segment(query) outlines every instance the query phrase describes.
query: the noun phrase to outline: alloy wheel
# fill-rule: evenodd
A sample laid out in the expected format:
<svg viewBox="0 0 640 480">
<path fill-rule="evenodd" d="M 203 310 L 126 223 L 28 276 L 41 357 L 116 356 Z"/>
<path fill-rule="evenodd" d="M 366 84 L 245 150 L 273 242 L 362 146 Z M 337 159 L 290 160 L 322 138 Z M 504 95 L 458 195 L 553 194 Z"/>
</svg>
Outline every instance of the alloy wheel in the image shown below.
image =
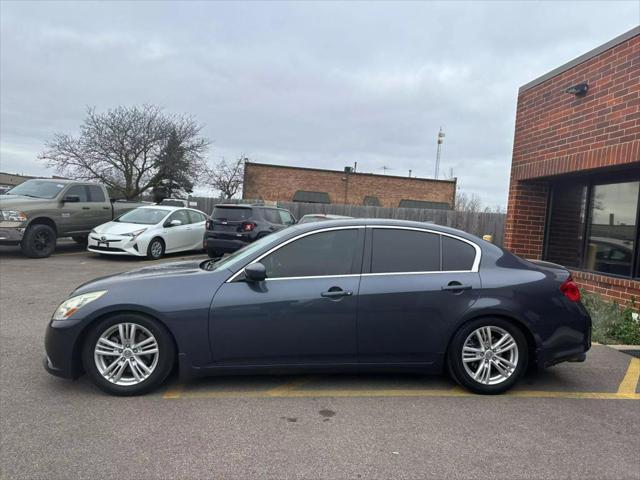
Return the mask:
<svg viewBox="0 0 640 480">
<path fill-rule="evenodd" d="M 517 342 L 511 334 L 502 328 L 495 326 L 482 326 L 470 333 L 464 342 L 461 355 L 464 368 L 467 374 L 476 382 L 487 385 L 498 385 L 510 378 L 516 370 L 519 358 L 519 352 Z"/>
<path fill-rule="evenodd" d="M 152 243 L 150 250 L 153 257 L 156 258 L 160 257 L 162 254 L 162 245 L 159 240 L 158 242 L 157 240 Z"/>
<path fill-rule="evenodd" d="M 99 373 L 108 381 L 119 386 L 130 386 L 139 384 L 148 378 L 153 372 L 158 364 L 159 354 L 158 342 L 150 330 L 136 323 L 119 323 L 111 326 L 101 334 L 96 343 L 94 350 L 94 361 Z"/>
</svg>

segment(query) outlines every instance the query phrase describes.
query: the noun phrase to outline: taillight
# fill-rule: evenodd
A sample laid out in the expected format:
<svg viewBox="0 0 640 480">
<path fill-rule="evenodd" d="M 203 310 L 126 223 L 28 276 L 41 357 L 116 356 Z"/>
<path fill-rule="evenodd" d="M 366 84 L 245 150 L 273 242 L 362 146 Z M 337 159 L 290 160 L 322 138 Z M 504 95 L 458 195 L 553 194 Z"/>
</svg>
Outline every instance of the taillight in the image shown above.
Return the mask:
<svg viewBox="0 0 640 480">
<path fill-rule="evenodd" d="M 242 231 L 247 232 L 251 231 L 255 229 L 257 225 L 255 223 L 251 222 L 244 222 L 241 227 Z"/>
<path fill-rule="evenodd" d="M 207 230 L 212 230 L 213 228 L 213 224 L 212 220 L 206 220 L 206 225 L 205 225 Z"/>
<path fill-rule="evenodd" d="M 571 277 L 570 277 L 562 283 L 560 287 L 560 291 L 564 294 L 566 298 L 573 302 L 577 302 L 580 301 L 580 292 L 578 287 Z"/>
</svg>

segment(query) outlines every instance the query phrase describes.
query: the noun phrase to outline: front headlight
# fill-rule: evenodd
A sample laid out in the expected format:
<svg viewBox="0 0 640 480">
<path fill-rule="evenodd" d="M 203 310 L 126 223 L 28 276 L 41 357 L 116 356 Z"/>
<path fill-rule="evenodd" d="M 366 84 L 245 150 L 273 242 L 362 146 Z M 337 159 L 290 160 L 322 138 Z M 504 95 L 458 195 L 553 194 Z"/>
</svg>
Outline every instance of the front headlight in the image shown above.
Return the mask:
<svg viewBox="0 0 640 480">
<path fill-rule="evenodd" d="M 3 221 L 16 222 L 24 222 L 28 219 L 24 212 L 15 210 L 0 210 L 0 217 Z"/>
<path fill-rule="evenodd" d="M 108 291 L 99 291 L 78 295 L 70 298 L 65 301 L 58 307 L 53 316 L 53 320 L 63 320 L 67 319 L 82 307 L 104 295 Z"/>
<path fill-rule="evenodd" d="M 146 231 L 146 228 L 129 233 L 123 234 L 123 236 L 129 236 L 135 239 L 140 235 Z"/>
</svg>

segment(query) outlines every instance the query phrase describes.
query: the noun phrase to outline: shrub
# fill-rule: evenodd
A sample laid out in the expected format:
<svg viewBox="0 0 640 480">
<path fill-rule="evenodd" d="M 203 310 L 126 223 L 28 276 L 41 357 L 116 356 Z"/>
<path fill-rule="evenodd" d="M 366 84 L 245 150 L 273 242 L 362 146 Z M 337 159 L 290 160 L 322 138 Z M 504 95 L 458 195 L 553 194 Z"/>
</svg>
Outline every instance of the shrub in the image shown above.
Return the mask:
<svg viewBox="0 0 640 480">
<path fill-rule="evenodd" d="M 632 299 L 632 303 L 631 307 L 622 309 L 616 302 L 607 302 L 597 295 L 584 292 L 582 292 L 582 302 L 590 314 L 593 322 L 592 339 L 596 342 L 606 344 L 621 344 L 640 345 L 640 321 L 638 318 L 639 314 L 635 299 Z"/>
</svg>

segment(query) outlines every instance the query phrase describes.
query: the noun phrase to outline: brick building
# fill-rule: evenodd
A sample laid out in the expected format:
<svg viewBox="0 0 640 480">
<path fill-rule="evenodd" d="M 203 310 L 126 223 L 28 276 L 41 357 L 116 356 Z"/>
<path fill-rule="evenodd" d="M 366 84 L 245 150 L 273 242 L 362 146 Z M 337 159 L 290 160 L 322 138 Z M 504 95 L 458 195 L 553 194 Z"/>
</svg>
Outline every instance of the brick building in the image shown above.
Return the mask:
<svg viewBox="0 0 640 480">
<path fill-rule="evenodd" d="M 353 172 L 348 169 L 340 171 L 263 164 L 251 162 L 246 162 L 244 174 L 243 199 L 259 199 L 267 201 L 294 201 L 318 203 L 330 203 L 379 206 L 386 207 L 437 208 L 452 209 L 455 203 L 456 180 L 440 180 Z"/>
<path fill-rule="evenodd" d="M 505 246 L 521 256 L 546 260 L 564 265 L 572 270 L 574 279 L 587 290 L 628 305 L 635 296 L 640 302 L 640 250 L 639 246 L 640 200 L 640 26 L 521 87 L 519 92 L 505 237 Z"/>
</svg>

